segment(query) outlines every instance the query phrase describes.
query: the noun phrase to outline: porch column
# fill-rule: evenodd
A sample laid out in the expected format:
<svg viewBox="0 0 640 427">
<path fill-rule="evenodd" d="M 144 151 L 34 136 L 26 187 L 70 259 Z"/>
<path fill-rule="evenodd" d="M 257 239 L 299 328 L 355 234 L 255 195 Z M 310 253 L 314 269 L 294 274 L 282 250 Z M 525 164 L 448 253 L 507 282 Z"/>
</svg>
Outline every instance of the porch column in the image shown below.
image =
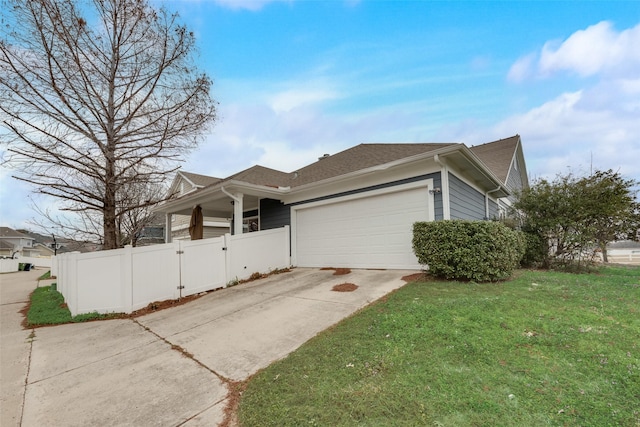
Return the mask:
<svg viewBox="0 0 640 427">
<path fill-rule="evenodd" d="M 233 235 L 241 235 L 243 232 L 243 193 L 236 193 L 234 200 L 234 226 Z"/>
<path fill-rule="evenodd" d="M 165 243 L 171 243 L 172 241 L 172 231 L 171 227 L 172 219 L 172 214 L 170 213 L 166 213 L 165 218 Z"/>
</svg>

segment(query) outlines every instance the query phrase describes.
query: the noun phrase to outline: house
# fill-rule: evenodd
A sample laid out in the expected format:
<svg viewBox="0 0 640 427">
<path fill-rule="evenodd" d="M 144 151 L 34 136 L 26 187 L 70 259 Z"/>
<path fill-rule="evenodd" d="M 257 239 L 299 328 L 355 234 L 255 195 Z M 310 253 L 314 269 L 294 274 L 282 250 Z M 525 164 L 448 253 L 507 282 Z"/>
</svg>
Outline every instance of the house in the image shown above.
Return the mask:
<svg viewBox="0 0 640 427">
<path fill-rule="evenodd" d="M 169 190 L 169 194 L 173 195 L 174 198 L 181 198 L 189 195 L 210 185 L 213 185 L 222 181 L 222 179 L 183 171 L 178 171 Z M 213 216 L 209 216 L 205 214 L 203 224 L 203 237 L 208 238 L 217 237 L 230 232 L 230 214 L 223 217 Z M 188 214 L 175 214 L 171 216 L 171 240 L 183 240 L 190 239 L 189 227 L 191 216 L 190 210 Z M 153 234 L 161 231 L 156 224 L 154 230 L 145 230 L 144 234 Z"/>
<path fill-rule="evenodd" d="M 8 227 L 0 227 L 0 256 L 2 257 L 11 258 L 15 256 L 28 257 L 38 257 L 40 253 L 37 247 L 34 246 L 35 239 L 29 236 Z"/>
<path fill-rule="evenodd" d="M 511 203 L 515 192 L 529 185 L 520 135 L 472 147 L 459 143 L 360 144 L 334 155 L 323 155 L 316 162 L 290 173 L 283 172 L 257 165 L 223 179 L 215 179 L 199 188 L 191 188 L 179 197 L 161 204 L 155 211 L 166 215 L 166 240 L 171 241 L 174 215 L 190 215 L 194 207 L 199 205 L 206 217 L 230 218 L 232 234 L 290 226 L 291 265 L 303 267 L 333 267 L 411 269 L 420 267 L 412 250 L 412 224 L 417 221 L 432 221 L 452 219 L 486 220 L 501 217 Z"/>
</svg>

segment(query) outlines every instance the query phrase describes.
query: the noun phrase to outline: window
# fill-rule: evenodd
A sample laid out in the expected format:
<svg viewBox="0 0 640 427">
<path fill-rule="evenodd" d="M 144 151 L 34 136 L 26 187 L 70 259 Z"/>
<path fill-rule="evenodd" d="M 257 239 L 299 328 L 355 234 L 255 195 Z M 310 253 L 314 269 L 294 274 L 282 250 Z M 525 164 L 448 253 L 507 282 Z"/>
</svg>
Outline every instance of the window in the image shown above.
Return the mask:
<svg viewBox="0 0 640 427">
<path fill-rule="evenodd" d="M 259 221 L 257 216 L 253 217 L 248 217 L 243 219 L 243 233 L 247 233 L 252 232 L 259 231 Z"/>
</svg>

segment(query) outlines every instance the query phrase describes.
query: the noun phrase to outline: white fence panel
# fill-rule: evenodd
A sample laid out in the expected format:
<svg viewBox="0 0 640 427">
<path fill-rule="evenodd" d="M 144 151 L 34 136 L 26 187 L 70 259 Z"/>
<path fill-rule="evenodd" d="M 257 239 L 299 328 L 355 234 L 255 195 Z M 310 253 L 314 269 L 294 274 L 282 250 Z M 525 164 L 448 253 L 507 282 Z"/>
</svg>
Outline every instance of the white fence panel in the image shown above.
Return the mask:
<svg viewBox="0 0 640 427">
<path fill-rule="evenodd" d="M 18 259 L 0 259 L 0 273 L 17 272 L 19 269 L 19 263 Z"/>
<path fill-rule="evenodd" d="M 178 286 L 180 285 L 179 262 L 177 251 L 179 250 L 179 243 L 175 243 L 148 246 L 132 249 L 132 311 L 145 307 L 151 302 L 172 299 L 176 299 L 180 297 Z"/>
<path fill-rule="evenodd" d="M 286 226 L 282 228 L 250 233 L 239 235 L 228 236 L 229 267 L 228 276 L 228 280 L 236 279 L 241 280 L 249 278 L 252 274 L 257 272 L 264 273 L 277 269 L 286 268 L 290 266 L 290 252 L 289 227 Z"/>
<path fill-rule="evenodd" d="M 51 277 L 57 277 L 58 275 L 58 271 L 59 265 L 58 267 L 59 259 L 56 257 L 58 256 L 52 256 L 51 259 L 51 268 L 50 273 Z"/>
<path fill-rule="evenodd" d="M 217 288 L 226 287 L 226 252 L 225 236 L 215 238 L 191 241 L 179 241 L 182 253 L 180 267 L 181 283 L 183 287 L 182 296 L 187 296 Z"/>
<path fill-rule="evenodd" d="M 77 275 L 77 257 L 80 253 L 76 252 L 62 254 L 57 256 L 58 263 L 57 276 L 57 290 L 63 294 L 66 303 L 70 310 L 72 315 L 77 315 Z"/>
<path fill-rule="evenodd" d="M 131 312 L 131 248 L 114 250 L 77 255 L 77 304 L 76 313 L 78 314 L 96 311 L 100 313 L 119 312 Z"/>
<path fill-rule="evenodd" d="M 118 249 L 84 254 L 76 253 L 61 254 L 54 258 L 51 274 L 57 276 L 58 289 L 63 295 L 72 315 L 96 311 L 100 313 L 120 312 L 128 313 L 146 306 L 151 302 L 177 298 L 223 287 L 232 279 L 247 279 L 255 272 L 266 273 L 271 270 L 290 267 L 289 226 L 279 229 L 194 241 L 183 241 L 146 247 Z"/>
</svg>

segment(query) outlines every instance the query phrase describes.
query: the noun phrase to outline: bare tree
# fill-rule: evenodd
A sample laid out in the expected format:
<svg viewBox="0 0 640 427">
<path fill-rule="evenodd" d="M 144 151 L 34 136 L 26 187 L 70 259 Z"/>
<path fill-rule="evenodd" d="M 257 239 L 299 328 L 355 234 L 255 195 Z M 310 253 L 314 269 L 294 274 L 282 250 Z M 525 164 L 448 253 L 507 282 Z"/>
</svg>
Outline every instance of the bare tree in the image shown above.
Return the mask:
<svg viewBox="0 0 640 427">
<path fill-rule="evenodd" d="M 121 191 L 116 206 L 116 244 L 119 248 L 124 245 L 136 246 L 144 229 L 158 221 L 157 216 L 152 210 L 155 205 L 147 205 L 146 202 L 150 200 L 163 200 L 167 198 L 167 189 L 163 186 L 132 182 L 127 185 L 126 191 Z M 49 232 L 53 229 L 59 236 L 68 240 L 85 243 L 92 243 L 99 247 L 104 247 L 104 237 L 102 231 L 102 218 L 99 212 L 84 209 L 80 206 L 69 206 L 68 211 L 63 215 L 46 208 L 42 208 L 32 200 L 32 209 L 39 214 L 39 218 L 29 221 L 31 225 L 45 233 Z M 139 207 L 132 208 L 135 204 Z"/>
<path fill-rule="evenodd" d="M 163 196 L 137 198 L 125 193 L 135 186 L 139 188 L 163 184 L 188 152 L 195 148 L 201 135 L 215 118 L 215 104 L 210 95 L 211 79 L 194 66 L 195 36 L 178 22 L 177 16 L 163 8 L 156 10 L 144 0 L 95 0 L 88 2 L 73 0 L 4 0 L 3 13 L 8 14 L 0 39 L 0 124 L 0 143 L 6 146 L 5 163 L 17 168 L 16 178 L 33 184 L 39 192 L 63 200 L 62 209 L 87 213 L 90 218 L 98 214 L 102 219 L 103 247 L 107 249 L 119 247 L 118 219 L 129 212 L 156 204 Z"/>
</svg>

